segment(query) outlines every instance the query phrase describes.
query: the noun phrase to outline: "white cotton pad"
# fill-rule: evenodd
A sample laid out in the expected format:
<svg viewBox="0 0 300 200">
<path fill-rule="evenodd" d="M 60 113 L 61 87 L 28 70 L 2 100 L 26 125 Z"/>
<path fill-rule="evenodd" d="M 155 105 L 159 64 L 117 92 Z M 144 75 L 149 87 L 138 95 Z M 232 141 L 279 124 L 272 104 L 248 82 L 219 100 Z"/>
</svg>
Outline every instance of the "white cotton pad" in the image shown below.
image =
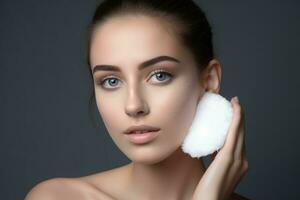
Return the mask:
<svg viewBox="0 0 300 200">
<path fill-rule="evenodd" d="M 232 120 L 233 114 L 233 108 L 230 101 L 220 95 L 216 93 L 210 92 L 206 92 L 203 96 L 198 105 L 197 110 L 192 123 L 191 127 L 190 127 L 181 147 L 183 151 L 188 154 L 192 157 L 197 157 L 197 158 L 208 155 L 218 150 L 224 145 L 227 134 Z"/>
</svg>

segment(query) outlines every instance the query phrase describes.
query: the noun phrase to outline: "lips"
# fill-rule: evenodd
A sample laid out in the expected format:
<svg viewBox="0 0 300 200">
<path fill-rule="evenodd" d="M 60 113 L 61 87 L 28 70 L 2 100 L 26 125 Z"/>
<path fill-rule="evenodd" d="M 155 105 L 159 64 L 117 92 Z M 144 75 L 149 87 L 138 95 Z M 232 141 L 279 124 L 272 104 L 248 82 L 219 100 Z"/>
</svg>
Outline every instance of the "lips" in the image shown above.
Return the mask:
<svg viewBox="0 0 300 200">
<path fill-rule="evenodd" d="M 146 132 L 152 132 L 160 130 L 161 129 L 156 127 L 145 125 L 141 125 L 137 126 L 132 126 L 127 129 L 122 133 L 127 134 L 142 134 Z"/>
<path fill-rule="evenodd" d="M 152 141 L 154 141 L 159 135 L 161 131 L 160 130 L 158 131 L 148 131 L 144 132 L 142 131 L 138 131 L 141 133 L 136 132 L 136 135 L 134 131 L 129 133 L 130 134 L 124 134 L 125 138 L 126 138 L 132 143 L 137 145 L 148 144 Z"/>
<path fill-rule="evenodd" d="M 136 131 L 132 131 L 127 134 L 142 134 L 148 132 L 154 132 L 149 130 L 148 131 L 146 130 L 138 130 Z"/>
</svg>

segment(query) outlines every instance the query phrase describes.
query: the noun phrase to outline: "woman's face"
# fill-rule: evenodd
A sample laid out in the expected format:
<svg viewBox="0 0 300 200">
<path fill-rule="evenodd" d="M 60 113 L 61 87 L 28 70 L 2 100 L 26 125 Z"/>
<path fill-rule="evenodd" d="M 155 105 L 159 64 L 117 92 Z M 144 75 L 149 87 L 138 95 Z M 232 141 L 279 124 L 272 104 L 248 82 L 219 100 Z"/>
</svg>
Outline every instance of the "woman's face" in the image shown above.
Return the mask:
<svg viewBox="0 0 300 200">
<path fill-rule="evenodd" d="M 94 32 L 90 49 L 90 58 L 91 68 L 93 71 L 96 65 L 112 65 L 117 67 L 118 71 L 107 69 L 102 71 L 100 67 L 93 73 L 95 94 L 97 106 L 104 123 L 111 137 L 120 150 L 133 162 L 154 163 L 161 161 L 169 156 L 180 147 L 191 124 L 195 113 L 198 100 L 203 94 L 204 90 L 200 82 L 198 72 L 195 64 L 189 51 L 177 41 L 177 40 L 170 32 L 166 24 L 157 19 L 144 16 L 124 16 L 113 18 L 96 28 Z M 159 135 L 155 139 L 148 143 L 142 144 L 136 144 L 129 141 L 122 132 L 131 126 L 141 124 L 157 127 L 161 129 Z M 178 60 L 178 62 L 171 59 L 161 60 L 151 63 L 144 68 L 139 69 L 139 65 L 144 62 L 160 56 L 167 56 Z M 163 72 L 158 71 L 160 68 Z"/>
</svg>

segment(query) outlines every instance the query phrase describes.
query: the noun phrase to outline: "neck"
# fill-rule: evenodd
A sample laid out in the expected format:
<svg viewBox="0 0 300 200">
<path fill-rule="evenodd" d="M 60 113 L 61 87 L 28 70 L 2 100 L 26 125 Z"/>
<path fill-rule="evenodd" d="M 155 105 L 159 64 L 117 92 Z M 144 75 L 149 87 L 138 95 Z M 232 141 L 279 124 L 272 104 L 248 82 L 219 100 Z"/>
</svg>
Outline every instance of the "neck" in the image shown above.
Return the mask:
<svg viewBox="0 0 300 200">
<path fill-rule="evenodd" d="M 130 174 L 130 185 L 133 190 L 132 194 L 136 195 L 133 199 L 164 199 L 166 196 L 170 199 L 191 199 L 193 193 L 198 183 L 205 171 L 205 167 L 203 163 L 202 159 L 193 158 L 183 152 L 179 147 L 173 154 L 166 159 L 158 163 L 151 165 L 144 164 L 142 163 L 132 162 L 129 164 Z"/>
</svg>

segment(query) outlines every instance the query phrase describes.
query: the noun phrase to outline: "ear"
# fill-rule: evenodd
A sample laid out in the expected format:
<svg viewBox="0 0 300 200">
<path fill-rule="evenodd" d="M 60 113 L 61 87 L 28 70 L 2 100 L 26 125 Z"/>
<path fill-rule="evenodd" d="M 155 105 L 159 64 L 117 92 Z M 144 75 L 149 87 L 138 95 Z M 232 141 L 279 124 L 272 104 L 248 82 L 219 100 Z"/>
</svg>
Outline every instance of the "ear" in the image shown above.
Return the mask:
<svg viewBox="0 0 300 200">
<path fill-rule="evenodd" d="M 206 68 L 203 72 L 202 78 L 203 84 L 205 91 L 211 91 L 209 92 L 219 93 L 221 84 L 221 66 L 220 62 L 216 59 L 212 59 L 209 63 Z"/>
</svg>

